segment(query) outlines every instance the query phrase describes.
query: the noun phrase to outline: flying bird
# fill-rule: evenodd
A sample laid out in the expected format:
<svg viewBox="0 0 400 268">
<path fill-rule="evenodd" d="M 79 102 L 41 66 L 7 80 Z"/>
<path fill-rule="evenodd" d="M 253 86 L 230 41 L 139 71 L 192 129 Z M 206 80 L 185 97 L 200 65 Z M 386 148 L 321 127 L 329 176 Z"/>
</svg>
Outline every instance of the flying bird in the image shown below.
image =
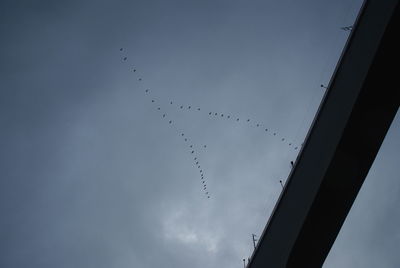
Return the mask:
<svg viewBox="0 0 400 268">
<path fill-rule="evenodd" d="M 145 92 L 148 93 L 149 91 L 149 89 L 146 89 Z"/>
<path fill-rule="evenodd" d="M 124 57 L 123 60 L 126 61 L 127 59 L 127 57 Z"/>
<path fill-rule="evenodd" d="M 139 78 L 138 81 L 142 81 L 142 78 Z"/>
<path fill-rule="evenodd" d="M 123 48 L 120 48 L 120 51 L 123 51 Z"/>
<path fill-rule="evenodd" d="M 194 152 L 195 151 L 191 151 L 192 155 Z"/>
<path fill-rule="evenodd" d="M 172 120 L 170 120 L 169 123 L 170 125 L 172 122 Z"/>
<path fill-rule="evenodd" d="M 339 28 L 345 31 L 351 31 L 353 28 L 353 26 L 348 26 L 344 27 Z"/>
</svg>

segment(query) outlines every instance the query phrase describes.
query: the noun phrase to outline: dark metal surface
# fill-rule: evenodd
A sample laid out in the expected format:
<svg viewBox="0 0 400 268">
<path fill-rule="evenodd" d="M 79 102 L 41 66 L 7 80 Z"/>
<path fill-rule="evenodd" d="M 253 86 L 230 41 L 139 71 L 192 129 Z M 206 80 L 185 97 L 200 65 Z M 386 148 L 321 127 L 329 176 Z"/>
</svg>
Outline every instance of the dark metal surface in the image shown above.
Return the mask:
<svg viewBox="0 0 400 268">
<path fill-rule="evenodd" d="M 305 144 L 298 158 L 277 204 L 269 220 L 248 266 L 252 268 L 269 267 L 321 267 L 330 250 L 376 156 L 400 104 L 400 92 L 398 82 L 399 69 L 392 66 L 399 66 L 398 52 L 400 45 L 396 38 L 399 32 L 399 5 L 397 0 L 372 0 L 365 2 L 329 86 L 326 94 L 307 137 Z"/>
</svg>

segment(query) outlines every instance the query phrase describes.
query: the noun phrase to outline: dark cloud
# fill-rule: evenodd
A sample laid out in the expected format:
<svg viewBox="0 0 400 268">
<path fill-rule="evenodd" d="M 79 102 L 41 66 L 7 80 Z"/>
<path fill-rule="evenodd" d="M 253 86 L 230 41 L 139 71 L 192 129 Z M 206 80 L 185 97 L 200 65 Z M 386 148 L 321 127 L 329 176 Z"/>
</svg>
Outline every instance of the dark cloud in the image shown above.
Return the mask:
<svg viewBox="0 0 400 268">
<path fill-rule="evenodd" d="M 300 146 L 323 93 L 319 85 L 327 82 L 348 34 L 340 30 L 340 26 L 352 24 L 360 1 L 348 2 L 308 1 L 300 5 L 291 1 L 120 1 L 1 1 L 0 31 L 3 37 L 0 47 L 0 125 L 0 171 L 0 246 L 1 252 L 0 267 L 233 267 L 252 252 L 251 233 L 260 233 L 280 191 L 279 179 L 285 179 L 298 152 L 281 140 Z M 194 164 L 189 144 L 193 144 L 211 199 L 206 198 L 198 169 Z M 209 112 L 220 115 L 211 118 Z"/>
</svg>

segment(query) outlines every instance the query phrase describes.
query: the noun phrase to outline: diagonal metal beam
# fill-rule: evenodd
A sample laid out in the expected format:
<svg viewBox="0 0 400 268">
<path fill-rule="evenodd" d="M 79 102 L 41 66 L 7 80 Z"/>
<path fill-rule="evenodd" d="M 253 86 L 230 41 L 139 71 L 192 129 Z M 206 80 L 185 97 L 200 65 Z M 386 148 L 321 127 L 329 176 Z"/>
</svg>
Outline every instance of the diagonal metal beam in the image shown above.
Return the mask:
<svg viewBox="0 0 400 268">
<path fill-rule="evenodd" d="M 272 267 L 321 267 L 330 250 L 376 156 L 400 104 L 400 92 L 398 84 L 399 69 L 391 66 L 399 66 L 399 53 L 400 45 L 397 36 L 400 31 L 399 26 L 399 0 L 371 0 L 365 2 L 338 64 L 300 154 L 249 263 L 249 268 Z"/>
</svg>

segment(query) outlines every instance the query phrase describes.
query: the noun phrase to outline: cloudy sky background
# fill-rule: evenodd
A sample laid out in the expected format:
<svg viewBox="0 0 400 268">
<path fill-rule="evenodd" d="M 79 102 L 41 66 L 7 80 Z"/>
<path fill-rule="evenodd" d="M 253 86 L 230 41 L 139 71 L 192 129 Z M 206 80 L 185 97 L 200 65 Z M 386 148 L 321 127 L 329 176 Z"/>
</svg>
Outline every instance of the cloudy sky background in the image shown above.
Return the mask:
<svg viewBox="0 0 400 268">
<path fill-rule="evenodd" d="M 140 1 L 6 1 L 0 1 L 0 178 L 0 267 L 242 267 L 241 259 L 250 256 L 252 251 L 251 233 L 261 233 L 281 190 L 279 179 L 285 180 L 299 151 L 294 148 L 302 143 L 324 92 L 319 84 L 327 84 L 348 36 L 340 27 L 352 25 L 362 0 L 342 1 L 244 1 L 234 0 L 204 1 L 162 0 Z M 327 267 L 354 267 L 362 258 L 375 260 L 385 256 L 388 266 L 399 262 L 393 250 L 400 237 L 389 232 L 393 220 L 381 231 L 391 238 L 378 246 L 375 242 L 385 236 L 375 230 L 382 226 L 377 217 L 399 218 L 395 210 L 399 187 L 395 162 L 400 146 L 398 139 L 399 118 L 394 126 L 366 183 L 347 222 L 327 262 Z M 193 163 L 194 156 L 199 158 L 211 198 L 206 198 L 200 178 L 199 170 Z M 378 267 L 367 260 L 360 267 Z"/>
</svg>

